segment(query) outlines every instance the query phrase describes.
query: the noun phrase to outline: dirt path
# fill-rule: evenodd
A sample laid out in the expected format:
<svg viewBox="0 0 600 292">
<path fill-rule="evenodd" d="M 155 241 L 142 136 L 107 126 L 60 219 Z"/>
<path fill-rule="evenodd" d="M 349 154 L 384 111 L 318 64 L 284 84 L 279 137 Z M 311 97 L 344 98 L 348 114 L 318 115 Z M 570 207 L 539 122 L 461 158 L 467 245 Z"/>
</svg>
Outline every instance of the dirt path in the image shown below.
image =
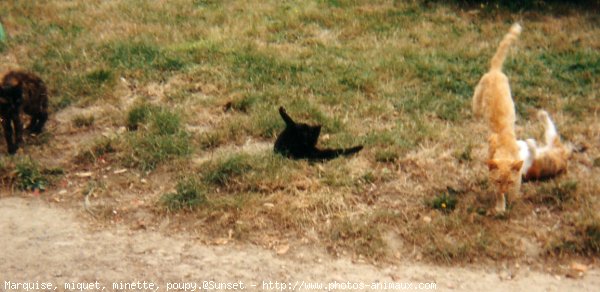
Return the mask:
<svg viewBox="0 0 600 292">
<path fill-rule="evenodd" d="M 147 231 L 132 231 L 116 228 L 98 232 L 91 231 L 73 212 L 53 207 L 40 200 L 11 197 L 0 199 L 0 291 L 10 291 L 6 281 L 13 283 L 28 282 L 39 286 L 50 281 L 56 291 L 66 291 L 64 283 L 97 282 L 108 291 L 115 291 L 110 286 L 121 281 L 143 281 L 156 283 L 160 287 L 159 291 L 166 291 L 168 282 L 200 282 L 205 280 L 223 282 L 241 282 L 251 291 L 262 290 L 262 281 L 294 284 L 298 281 L 327 283 L 336 281 L 340 283 L 353 282 L 374 283 L 401 282 L 414 284 L 436 282 L 438 290 L 487 291 L 593 291 L 600 287 L 600 272 L 596 269 L 589 271 L 583 279 L 575 280 L 527 270 L 522 267 L 512 280 L 502 280 L 499 273 L 482 269 L 438 267 L 409 262 L 394 266 L 380 268 L 364 264 L 355 264 L 346 259 L 334 259 L 316 250 L 291 251 L 280 257 L 273 252 L 249 245 L 206 246 L 186 237 L 173 238 Z M 122 291 L 144 291 L 123 289 Z M 17 291 L 28 291 L 22 288 Z"/>
</svg>

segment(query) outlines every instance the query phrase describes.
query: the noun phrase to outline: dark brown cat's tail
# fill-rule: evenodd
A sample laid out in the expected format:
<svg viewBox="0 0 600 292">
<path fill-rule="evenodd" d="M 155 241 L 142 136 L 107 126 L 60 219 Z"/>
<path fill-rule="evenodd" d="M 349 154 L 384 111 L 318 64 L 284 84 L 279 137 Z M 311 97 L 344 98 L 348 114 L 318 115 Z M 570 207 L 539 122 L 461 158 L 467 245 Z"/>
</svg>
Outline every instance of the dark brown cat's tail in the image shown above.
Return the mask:
<svg viewBox="0 0 600 292">
<path fill-rule="evenodd" d="M 350 148 L 344 149 L 318 149 L 314 154 L 313 152 L 313 157 L 311 157 L 311 159 L 318 160 L 328 160 L 336 158 L 340 156 L 348 156 L 357 153 L 364 148 L 363 147 L 362 145 L 361 145 Z"/>
<path fill-rule="evenodd" d="M 507 55 L 508 50 L 511 45 L 517 38 L 520 34 L 522 30 L 521 26 L 517 22 L 511 26 L 509 33 L 506 34 L 503 39 L 500 43 L 498 48 L 496 52 L 491 61 L 491 66 L 490 70 L 502 70 L 502 67 Z"/>
</svg>

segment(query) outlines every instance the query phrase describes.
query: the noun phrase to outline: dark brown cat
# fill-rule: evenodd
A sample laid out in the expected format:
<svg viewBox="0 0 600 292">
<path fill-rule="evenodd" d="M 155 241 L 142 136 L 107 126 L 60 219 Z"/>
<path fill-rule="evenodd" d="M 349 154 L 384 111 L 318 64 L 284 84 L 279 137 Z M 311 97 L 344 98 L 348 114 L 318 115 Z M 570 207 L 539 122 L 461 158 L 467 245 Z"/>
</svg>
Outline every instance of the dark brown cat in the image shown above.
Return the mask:
<svg viewBox="0 0 600 292">
<path fill-rule="evenodd" d="M 26 130 L 36 134 L 41 132 L 48 117 L 48 98 L 46 85 L 36 74 L 19 71 L 10 71 L 5 74 L 0 83 L 0 115 L 9 154 L 14 154 L 23 140 L 23 124 L 20 117 L 21 111 L 32 118 Z"/>
<path fill-rule="evenodd" d="M 312 126 L 307 124 L 294 122 L 287 114 L 284 108 L 280 106 L 279 112 L 287 127 L 279 135 L 274 146 L 274 151 L 290 158 L 297 159 L 322 160 L 327 160 L 335 158 L 341 155 L 350 155 L 359 152 L 364 146 L 357 146 L 347 149 L 318 149 L 316 146 L 321 129 L 321 125 Z"/>
</svg>

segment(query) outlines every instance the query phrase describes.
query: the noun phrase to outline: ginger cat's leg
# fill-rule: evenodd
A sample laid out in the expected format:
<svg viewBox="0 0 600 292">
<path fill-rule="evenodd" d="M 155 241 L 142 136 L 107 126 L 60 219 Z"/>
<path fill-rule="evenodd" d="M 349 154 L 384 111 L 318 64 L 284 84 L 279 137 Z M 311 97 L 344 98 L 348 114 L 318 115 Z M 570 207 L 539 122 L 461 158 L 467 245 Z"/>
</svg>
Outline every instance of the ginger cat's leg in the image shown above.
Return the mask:
<svg viewBox="0 0 600 292">
<path fill-rule="evenodd" d="M 541 121 L 543 125 L 545 130 L 544 135 L 545 145 L 549 147 L 550 147 L 555 144 L 557 138 L 559 137 L 556 128 L 554 124 L 550 118 L 547 112 L 541 109 L 538 113 L 538 117 L 540 121 Z"/>
<path fill-rule="evenodd" d="M 506 199 L 504 194 L 502 193 L 496 193 L 496 204 L 495 209 L 498 214 L 501 214 L 505 212 L 506 210 Z"/>
<path fill-rule="evenodd" d="M 476 117 L 480 117 L 483 116 L 483 110 L 484 112 L 483 105 L 483 86 L 480 82 L 475 88 L 473 97 L 472 102 L 472 108 L 473 112 Z"/>
<path fill-rule="evenodd" d="M 488 160 L 490 160 L 494 158 L 495 153 L 498 146 L 498 135 L 494 133 L 492 133 L 488 138 Z"/>
<path fill-rule="evenodd" d="M 532 159 L 536 159 L 535 158 L 537 154 L 537 145 L 535 141 L 536 140 L 529 138 L 531 139 L 526 139 L 526 141 L 530 154 L 532 158 Z"/>
</svg>

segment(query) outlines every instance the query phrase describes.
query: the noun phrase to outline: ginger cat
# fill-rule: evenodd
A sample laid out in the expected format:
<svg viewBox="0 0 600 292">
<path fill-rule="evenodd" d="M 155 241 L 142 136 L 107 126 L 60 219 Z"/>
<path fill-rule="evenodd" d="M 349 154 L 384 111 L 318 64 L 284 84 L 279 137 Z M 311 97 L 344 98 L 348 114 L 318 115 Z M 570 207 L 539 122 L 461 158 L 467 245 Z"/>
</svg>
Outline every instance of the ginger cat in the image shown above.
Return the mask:
<svg viewBox="0 0 600 292">
<path fill-rule="evenodd" d="M 484 116 L 488 122 L 491 132 L 489 139 L 489 148 L 487 164 L 490 172 L 489 179 L 496 189 L 495 194 L 496 199 L 495 210 L 499 213 L 503 213 L 506 209 L 506 196 L 519 194 L 521 182 L 521 169 L 523 162 L 519 155 L 519 148 L 514 130 L 516 118 L 514 103 L 512 99 L 508 78 L 501 70 L 509 48 L 521 32 L 521 25 L 513 24 L 509 32 L 504 37 L 491 61 L 491 68 L 480 80 L 475 89 L 472 103 L 473 111 L 476 116 Z"/>
<path fill-rule="evenodd" d="M 525 141 L 519 140 L 518 142 L 521 149 L 521 157 L 525 162 L 521 171 L 524 180 L 539 180 L 552 178 L 566 172 L 569 159 L 572 153 L 572 147 L 562 143 L 554 124 L 546 111 L 540 110 L 537 115 L 544 127 L 544 139 L 545 145 L 538 147 L 534 139 L 528 139 Z"/>
</svg>

